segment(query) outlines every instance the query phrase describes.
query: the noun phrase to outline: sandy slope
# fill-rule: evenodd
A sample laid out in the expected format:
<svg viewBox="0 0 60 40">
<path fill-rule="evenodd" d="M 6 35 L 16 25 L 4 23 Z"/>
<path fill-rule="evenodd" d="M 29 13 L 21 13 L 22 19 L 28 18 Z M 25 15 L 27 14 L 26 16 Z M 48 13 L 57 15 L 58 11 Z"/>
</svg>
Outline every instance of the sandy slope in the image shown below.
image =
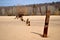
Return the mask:
<svg viewBox="0 0 60 40">
<path fill-rule="evenodd" d="M 48 37 L 46 38 L 41 37 L 40 34 L 44 34 L 43 33 L 44 24 L 45 16 L 24 16 L 24 20 L 26 20 L 28 17 L 30 19 L 31 25 L 32 26 L 27 26 L 25 22 L 23 22 L 19 19 L 15 19 L 14 20 L 15 16 L 0 16 L 0 40 L 60 40 L 60 16 L 51 16 L 50 19 L 49 27 L 48 32 Z"/>
</svg>

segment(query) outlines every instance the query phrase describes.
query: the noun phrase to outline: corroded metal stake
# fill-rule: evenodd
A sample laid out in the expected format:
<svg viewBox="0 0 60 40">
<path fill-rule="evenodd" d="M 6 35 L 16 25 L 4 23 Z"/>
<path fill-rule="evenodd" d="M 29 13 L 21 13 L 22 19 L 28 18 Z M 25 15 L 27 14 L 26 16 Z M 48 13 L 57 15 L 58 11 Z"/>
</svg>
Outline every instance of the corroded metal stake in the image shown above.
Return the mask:
<svg viewBox="0 0 60 40">
<path fill-rule="evenodd" d="M 46 10 L 46 14 L 45 23 L 44 28 L 43 37 L 47 37 L 48 29 L 49 21 L 50 15 L 50 11 L 48 10 Z"/>
<path fill-rule="evenodd" d="M 30 26 L 30 22 L 28 18 L 26 21 L 26 23 L 29 27 Z"/>
</svg>

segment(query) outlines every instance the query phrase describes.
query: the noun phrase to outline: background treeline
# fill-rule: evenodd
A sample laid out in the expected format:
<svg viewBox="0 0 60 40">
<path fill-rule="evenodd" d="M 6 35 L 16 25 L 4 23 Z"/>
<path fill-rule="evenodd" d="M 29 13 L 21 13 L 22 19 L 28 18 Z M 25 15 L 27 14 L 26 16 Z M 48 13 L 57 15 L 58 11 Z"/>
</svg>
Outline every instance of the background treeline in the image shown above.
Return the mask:
<svg viewBox="0 0 60 40">
<path fill-rule="evenodd" d="M 11 6 L 0 6 L 0 16 L 14 16 L 18 14 L 19 13 L 23 13 L 25 15 L 45 15 L 47 10 L 46 11 L 46 7 L 51 13 L 51 15 L 60 15 L 60 2 L 54 2 L 50 3 L 38 4 L 27 5 L 23 5 Z"/>
</svg>

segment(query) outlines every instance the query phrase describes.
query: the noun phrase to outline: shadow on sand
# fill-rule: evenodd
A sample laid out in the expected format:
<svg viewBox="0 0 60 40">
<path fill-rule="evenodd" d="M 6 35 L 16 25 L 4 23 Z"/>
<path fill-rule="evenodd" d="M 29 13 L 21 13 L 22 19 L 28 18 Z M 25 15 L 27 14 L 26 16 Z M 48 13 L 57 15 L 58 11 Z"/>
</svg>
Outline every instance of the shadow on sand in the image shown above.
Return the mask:
<svg viewBox="0 0 60 40">
<path fill-rule="evenodd" d="M 48 38 L 47 37 L 43 37 L 43 34 L 38 33 L 34 32 L 32 32 L 30 33 L 36 34 L 44 38 Z"/>
</svg>

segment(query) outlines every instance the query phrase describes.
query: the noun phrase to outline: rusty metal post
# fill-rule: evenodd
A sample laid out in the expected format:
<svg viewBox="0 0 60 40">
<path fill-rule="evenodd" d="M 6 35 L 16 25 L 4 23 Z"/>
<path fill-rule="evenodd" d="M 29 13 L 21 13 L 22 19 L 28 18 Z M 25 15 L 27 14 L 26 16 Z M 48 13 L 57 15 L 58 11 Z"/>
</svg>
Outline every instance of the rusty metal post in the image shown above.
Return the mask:
<svg viewBox="0 0 60 40">
<path fill-rule="evenodd" d="M 29 27 L 30 26 L 30 22 L 28 18 L 26 21 L 26 23 Z"/>
<path fill-rule="evenodd" d="M 48 30 L 49 20 L 50 16 L 50 12 L 47 8 L 46 6 L 46 14 L 45 23 L 44 28 L 43 37 L 47 37 Z"/>
</svg>

